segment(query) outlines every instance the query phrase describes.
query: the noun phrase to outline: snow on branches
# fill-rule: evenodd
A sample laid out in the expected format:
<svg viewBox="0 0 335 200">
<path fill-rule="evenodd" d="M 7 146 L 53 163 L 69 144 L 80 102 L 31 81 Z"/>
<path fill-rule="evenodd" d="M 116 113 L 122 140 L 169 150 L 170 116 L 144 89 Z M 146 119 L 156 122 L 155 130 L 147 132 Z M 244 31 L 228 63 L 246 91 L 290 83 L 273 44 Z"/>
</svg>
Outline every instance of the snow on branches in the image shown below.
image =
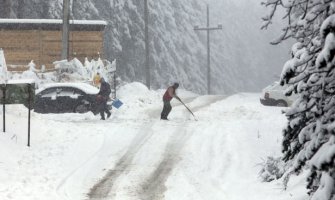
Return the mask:
<svg viewBox="0 0 335 200">
<path fill-rule="evenodd" d="M 263 18 L 265 25 L 261 28 L 267 28 L 275 15 L 276 10 L 280 7 L 284 8 L 286 13 L 283 19 L 287 20 L 286 26 L 283 30 L 283 34 L 271 43 L 276 44 L 288 38 L 294 38 L 297 42 L 292 48 L 292 58 L 285 63 L 281 76 L 280 83 L 291 85 L 292 91 L 299 94 L 299 98 L 286 113 L 289 122 L 283 132 L 283 140 L 282 144 L 283 160 L 292 164 L 292 171 L 299 172 L 304 169 L 308 169 L 310 172 L 307 181 L 307 187 L 312 200 L 331 200 L 335 199 L 335 87 L 335 14 L 335 4 L 333 0 L 269 0 L 263 3 L 266 7 L 270 7 L 270 14 Z"/>
</svg>

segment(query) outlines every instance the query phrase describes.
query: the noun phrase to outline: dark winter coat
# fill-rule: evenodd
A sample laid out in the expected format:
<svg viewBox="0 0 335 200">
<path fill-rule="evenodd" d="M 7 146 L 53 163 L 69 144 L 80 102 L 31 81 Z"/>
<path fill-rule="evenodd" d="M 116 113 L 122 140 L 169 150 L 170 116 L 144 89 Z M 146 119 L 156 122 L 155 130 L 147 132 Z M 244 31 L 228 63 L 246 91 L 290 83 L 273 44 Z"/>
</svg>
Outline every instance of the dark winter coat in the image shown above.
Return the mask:
<svg viewBox="0 0 335 200">
<path fill-rule="evenodd" d="M 106 102 L 107 100 L 108 99 L 111 92 L 111 90 L 110 86 L 107 82 L 103 81 L 101 83 L 100 90 L 98 94 L 99 95 L 101 95 L 104 99 Z"/>
</svg>

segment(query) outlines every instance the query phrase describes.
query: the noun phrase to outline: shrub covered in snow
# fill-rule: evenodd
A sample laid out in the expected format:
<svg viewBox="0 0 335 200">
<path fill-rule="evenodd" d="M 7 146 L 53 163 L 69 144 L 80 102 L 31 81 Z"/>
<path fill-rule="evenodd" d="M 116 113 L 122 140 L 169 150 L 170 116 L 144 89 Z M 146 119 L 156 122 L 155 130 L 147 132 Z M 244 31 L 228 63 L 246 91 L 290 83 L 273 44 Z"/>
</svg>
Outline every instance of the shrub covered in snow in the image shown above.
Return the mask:
<svg viewBox="0 0 335 200">
<path fill-rule="evenodd" d="M 285 164 L 281 157 L 279 157 L 275 158 L 270 156 L 260 164 L 262 167 L 261 172 L 260 170 L 259 175 L 262 181 L 264 182 L 268 182 L 279 179 L 282 177 L 285 172 Z"/>
</svg>

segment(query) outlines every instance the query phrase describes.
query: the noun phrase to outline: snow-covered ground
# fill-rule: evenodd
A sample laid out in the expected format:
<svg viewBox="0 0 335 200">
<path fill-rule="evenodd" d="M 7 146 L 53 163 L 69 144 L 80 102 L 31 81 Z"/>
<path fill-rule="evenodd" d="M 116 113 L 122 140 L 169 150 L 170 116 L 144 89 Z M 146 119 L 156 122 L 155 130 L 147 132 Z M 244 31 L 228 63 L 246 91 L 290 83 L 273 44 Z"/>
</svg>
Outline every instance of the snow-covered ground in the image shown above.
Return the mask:
<svg viewBox="0 0 335 200">
<path fill-rule="evenodd" d="M 182 90 L 178 94 L 194 112 L 197 118 L 197 122 L 180 103 L 172 100 L 173 109 L 169 117 L 170 121 L 161 121 L 159 117 L 162 106 L 161 98 L 164 90 L 150 91 L 141 83 L 131 83 L 120 88 L 117 95 L 125 104 L 118 110 L 114 109 L 111 119 L 100 121 L 100 117 L 91 113 L 81 114 L 42 114 L 32 113 L 31 130 L 31 147 L 27 147 L 28 110 L 21 105 L 6 105 L 6 133 L 0 133 L 0 200 L 82 200 L 86 199 L 147 200 L 151 199 L 180 200 L 246 200 L 286 200 L 291 199 L 298 200 L 307 199 L 304 187 L 304 177 L 292 177 L 288 185 L 288 190 L 283 191 L 282 180 L 267 183 L 261 182 L 258 174 L 261 168 L 260 164 L 268 156 L 280 156 L 281 131 L 287 121 L 281 112 L 283 108 L 261 106 L 259 102 L 259 94 L 242 93 L 231 96 L 201 96 Z"/>
</svg>

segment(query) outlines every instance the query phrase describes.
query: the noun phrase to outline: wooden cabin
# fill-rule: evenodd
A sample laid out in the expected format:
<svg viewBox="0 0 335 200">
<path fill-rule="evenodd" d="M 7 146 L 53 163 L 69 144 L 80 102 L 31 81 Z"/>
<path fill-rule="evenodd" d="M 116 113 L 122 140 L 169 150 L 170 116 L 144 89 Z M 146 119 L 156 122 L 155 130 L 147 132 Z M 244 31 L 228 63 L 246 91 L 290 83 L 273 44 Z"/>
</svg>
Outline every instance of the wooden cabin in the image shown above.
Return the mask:
<svg viewBox="0 0 335 200">
<path fill-rule="evenodd" d="M 33 60 L 38 69 L 44 64 L 48 70 L 54 67 L 53 62 L 61 60 L 62 42 L 62 20 L 54 19 L 0 19 L 0 46 L 4 51 L 8 70 L 13 71 L 21 71 Z M 104 30 L 107 24 L 105 21 L 95 20 L 70 20 L 70 30 L 69 53 L 70 59 L 76 57 L 83 62 L 86 56 L 89 59 L 96 58 L 104 55 L 103 39 L 104 37 Z"/>
</svg>

